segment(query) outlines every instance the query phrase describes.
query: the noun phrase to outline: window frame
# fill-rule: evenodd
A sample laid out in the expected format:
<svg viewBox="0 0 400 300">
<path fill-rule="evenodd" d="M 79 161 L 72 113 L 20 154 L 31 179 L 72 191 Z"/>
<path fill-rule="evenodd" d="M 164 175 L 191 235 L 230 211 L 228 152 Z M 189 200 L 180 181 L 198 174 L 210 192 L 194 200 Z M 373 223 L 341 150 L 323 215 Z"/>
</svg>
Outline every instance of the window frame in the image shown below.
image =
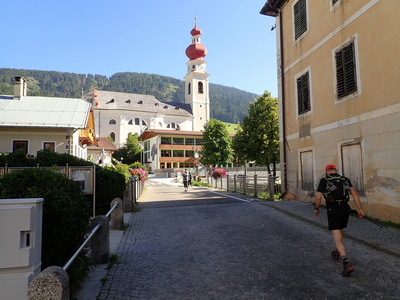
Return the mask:
<svg viewBox="0 0 400 300">
<path fill-rule="evenodd" d="M 43 141 L 42 144 L 42 149 L 44 150 L 46 149 L 53 152 L 57 152 L 55 151 L 56 147 L 56 142 L 52 141 Z M 46 145 L 52 145 L 52 149 L 51 147 L 49 148 L 46 147 Z"/>
<path fill-rule="evenodd" d="M 25 154 L 29 154 L 29 140 L 21 139 L 14 139 L 16 140 L 12 140 L 12 151 L 13 153 L 20 149 L 24 149 L 25 150 Z M 23 147 L 20 146 L 23 145 Z"/>
</svg>

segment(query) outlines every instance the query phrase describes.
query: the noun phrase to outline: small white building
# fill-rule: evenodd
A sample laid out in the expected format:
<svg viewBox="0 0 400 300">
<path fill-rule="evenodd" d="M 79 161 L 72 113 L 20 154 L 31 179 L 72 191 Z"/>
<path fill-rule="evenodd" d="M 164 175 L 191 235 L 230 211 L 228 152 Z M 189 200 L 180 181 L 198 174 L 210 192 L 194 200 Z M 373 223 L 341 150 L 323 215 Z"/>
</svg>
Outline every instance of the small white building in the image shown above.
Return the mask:
<svg viewBox="0 0 400 300">
<path fill-rule="evenodd" d="M 15 77 L 14 90 L 14 95 L 0 95 L 0 153 L 12 152 L 21 149 L 28 155 L 36 155 L 37 151 L 44 149 L 48 149 L 60 153 L 67 153 L 85 159 L 87 158 L 87 152 L 86 147 L 94 142 L 95 135 L 94 128 L 94 121 L 92 107 L 90 103 L 82 99 L 60 98 L 36 96 L 27 96 L 27 81 L 22 77 Z"/>
</svg>

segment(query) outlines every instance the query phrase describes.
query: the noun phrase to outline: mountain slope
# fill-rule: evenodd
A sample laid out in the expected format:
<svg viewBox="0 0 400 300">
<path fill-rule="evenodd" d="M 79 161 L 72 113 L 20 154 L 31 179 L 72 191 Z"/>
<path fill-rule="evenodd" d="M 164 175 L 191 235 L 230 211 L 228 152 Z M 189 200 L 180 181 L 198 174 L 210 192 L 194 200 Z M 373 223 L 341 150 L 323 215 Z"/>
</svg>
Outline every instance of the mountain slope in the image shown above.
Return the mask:
<svg viewBox="0 0 400 300">
<path fill-rule="evenodd" d="M 161 75 L 130 72 L 123 72 L 114 74 L 109 78 L 103 75 L 81 74 L 51 71 L 0 68 L 0 94 L 13 95 L 13 88 L 14 76 L 24 76 L 28 81 L 28 95 L 35 96 L 63 97 L 80 98 L 91 90 L 96 89 L 110 91 L 153 95 L 158 99 L 164 102 L 184 102 L 184 81 Z M 234 123 L 242 122 L 243 117 L 247 115 L 248 103 L 258 97 L 258 95 L 230 87 L 210 83 L 210 91 L 211 117 L 225 122 Z"/>
</svg>

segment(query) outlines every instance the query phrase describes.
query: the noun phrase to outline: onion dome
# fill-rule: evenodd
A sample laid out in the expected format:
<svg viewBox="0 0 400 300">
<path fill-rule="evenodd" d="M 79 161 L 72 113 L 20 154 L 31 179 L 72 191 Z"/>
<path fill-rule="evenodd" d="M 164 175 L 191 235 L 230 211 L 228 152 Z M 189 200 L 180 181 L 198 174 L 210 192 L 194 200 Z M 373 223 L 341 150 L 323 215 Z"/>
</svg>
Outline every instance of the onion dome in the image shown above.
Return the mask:
<svg viewBox="0 0 400 300">
<path fill-rule="evenodd" d="M 195 27 L 192 29 L 190 33 L 192 36 L 201 35 L 202 33 L 201 29 L 198 28 L 196 24 Z"/>
<path fill-rule="evenodd" d="M 185 52 L 187 57 L 191 60 L 203 60 L 203 56 L 204 58 L 207 54 L 207 50 L 206 47 L 202 44 L 200 42 L 200 36 L 202 32 L 195 24 L 195 27 L 191 30 L 192 40 L 192 44 L 188 46 Z"/>
</svg>

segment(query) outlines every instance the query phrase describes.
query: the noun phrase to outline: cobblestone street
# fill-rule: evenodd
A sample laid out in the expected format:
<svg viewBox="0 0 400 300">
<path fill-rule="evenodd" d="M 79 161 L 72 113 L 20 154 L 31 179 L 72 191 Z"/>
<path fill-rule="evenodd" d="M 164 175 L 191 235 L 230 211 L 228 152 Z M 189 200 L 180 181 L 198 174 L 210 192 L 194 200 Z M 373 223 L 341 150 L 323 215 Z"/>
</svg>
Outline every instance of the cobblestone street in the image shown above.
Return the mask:
<svg viewBox="0 0 400 300">
<path fill-rule="evenodd" d="M 341 275 L 342 265 L 331 261 L 330 253 L 333 249 L 331 235 L 328 230 L 291 216 L 270 206 L 265 202 L 242 195 L 225 193 L 206 188 L 194 187 L 184 194 L 182 185 L 150 180 L 140 200 L 141 211 L 131 215 L 128 227 L 117 250 L 119 261 L 108 271 L 107 280 L 101 289 L 98 299 L 318 299 L 399 299 L 400 283 L 400 261 L 398 257 L 375 250 L 350 239 L 346 239 L 347 252 L 356 270 L 349 279 Z M 364 220 L 364 226 L 377 226 Z M 313 214 L 309 208 L 307 213 Z M 350 228 L 353 220 L 349 221 Z"/>
</svg>

